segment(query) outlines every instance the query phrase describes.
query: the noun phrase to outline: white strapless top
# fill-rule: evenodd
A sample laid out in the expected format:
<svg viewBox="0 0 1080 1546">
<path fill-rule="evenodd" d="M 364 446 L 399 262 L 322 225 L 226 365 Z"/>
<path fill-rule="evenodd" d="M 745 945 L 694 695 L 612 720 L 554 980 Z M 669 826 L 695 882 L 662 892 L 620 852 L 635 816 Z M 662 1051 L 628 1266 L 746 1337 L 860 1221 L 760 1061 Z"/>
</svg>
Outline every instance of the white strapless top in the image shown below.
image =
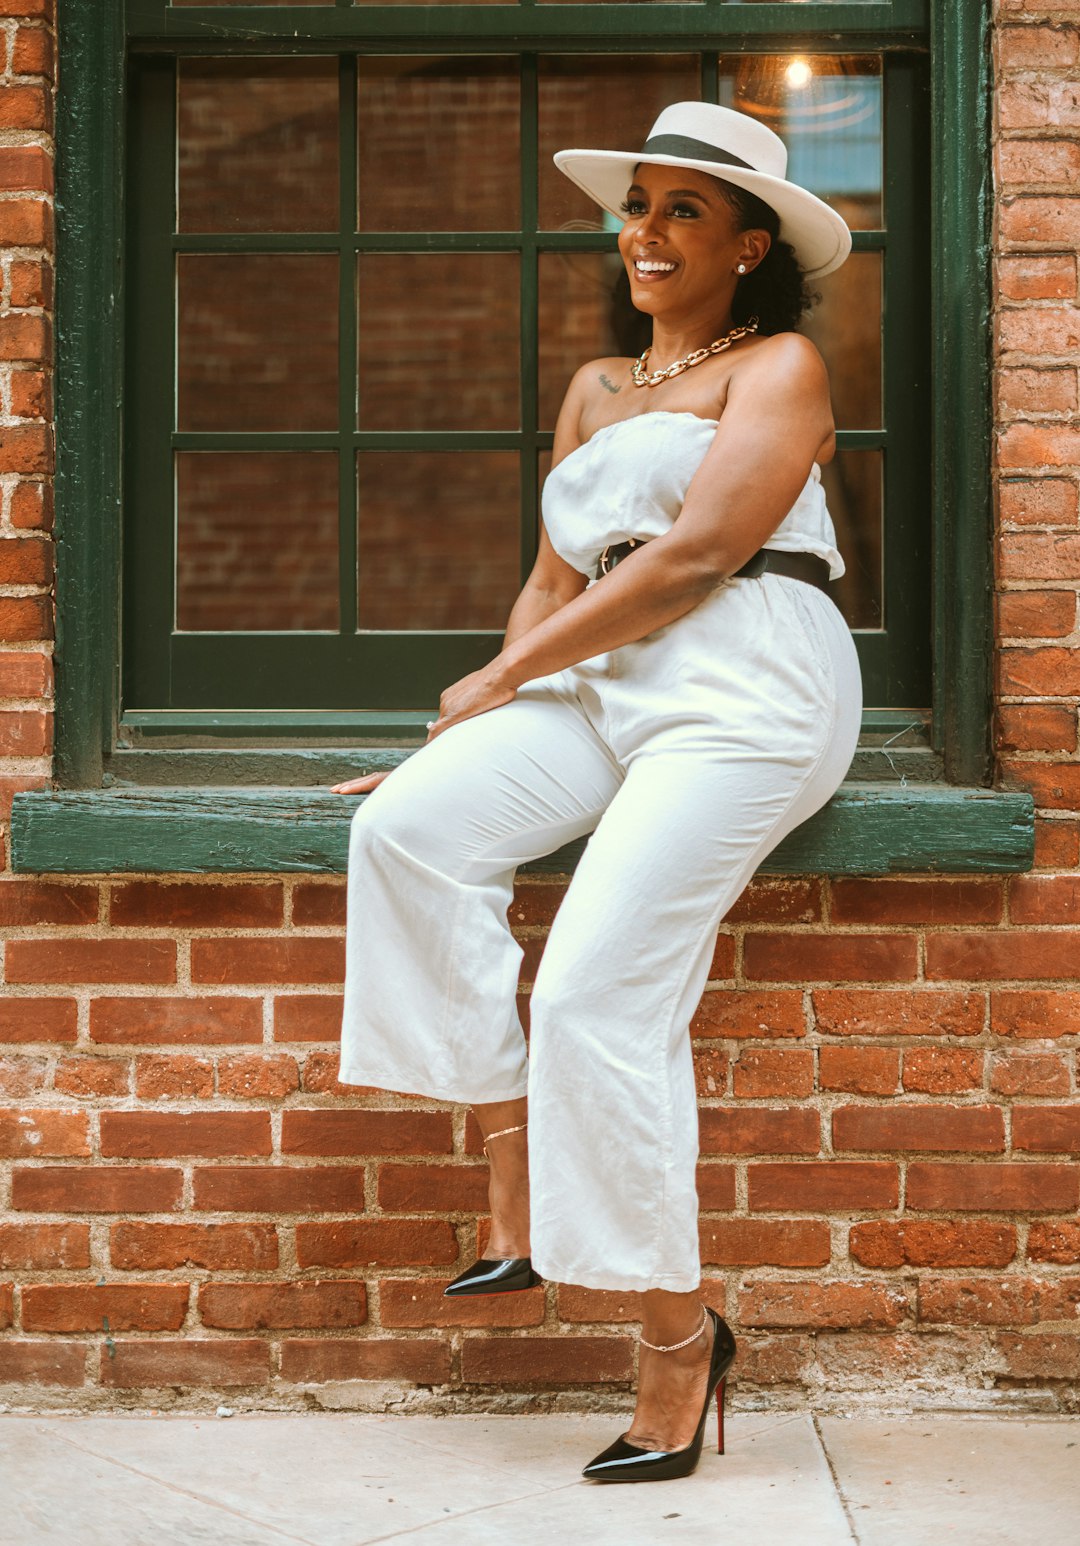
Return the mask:
<svg viewBox="0 0 1080 1546">
<path fill-rule="evenodd" d="M 592 576 L 603 547 L 631 538 L 646 539 L 667 533 L 679 514 L 690 483 L 712 441 L 719 422 L 684 411 L 654 410 L 604 426 L 558 463 L 544 481 L 541 510 L 546 530 L 557 553 L 578 571 Z M 813 552 L 828 560 L 830 581 L 846 572 L 821 483 L 817 462 L 796 502 L 763 546 L 770 549 Z"/>
</svg>

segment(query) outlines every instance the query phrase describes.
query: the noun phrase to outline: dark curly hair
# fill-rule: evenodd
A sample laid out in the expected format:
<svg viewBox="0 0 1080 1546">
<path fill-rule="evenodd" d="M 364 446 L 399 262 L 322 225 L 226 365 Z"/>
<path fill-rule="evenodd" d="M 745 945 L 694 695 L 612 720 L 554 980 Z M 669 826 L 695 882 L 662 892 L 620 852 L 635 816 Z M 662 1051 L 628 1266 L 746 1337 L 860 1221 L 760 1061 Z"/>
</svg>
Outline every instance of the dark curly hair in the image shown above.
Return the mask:
<svg viewBox="0 0 1080 1546">
<path fill-rule="evenodd" d="M 738 230 L 765 229 L 770 237 L 770 247 L 763 260 L 749 273 L 739 278 L 732 303 L 732 321 L 737 327 L 757 314 L 759 337 L 798 329 L 804 314 L 821 296 L 809 289 L 792 245 L 780 238 L 780 220 L 776 211 L 755 194 L 717 176 L 722 194 L 735 214 Z M 615 289 L 612 323 L 620 347 L 625 353 L 639 355 L 650 340 L 652 318 L 633 307 L 628 276 L 622 266 Z"/>
</svg>

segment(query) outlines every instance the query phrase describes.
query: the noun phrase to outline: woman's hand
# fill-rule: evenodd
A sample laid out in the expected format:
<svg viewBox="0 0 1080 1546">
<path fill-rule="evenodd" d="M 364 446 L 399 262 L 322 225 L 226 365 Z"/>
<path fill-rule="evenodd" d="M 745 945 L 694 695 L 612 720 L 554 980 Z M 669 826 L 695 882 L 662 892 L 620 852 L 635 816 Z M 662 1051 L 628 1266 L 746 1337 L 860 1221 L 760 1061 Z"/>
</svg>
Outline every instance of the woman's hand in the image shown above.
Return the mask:
<svg viewBox="0 0 1080 1546">
<path fill-rule="evenodd" d="M 469 674 L 447 688 L 441 695 L 438 719 L 429 723 L 425 744 L 451 725 L 492 709 L 512 700 L 516 694 L 516 689 L 497 678 L 492 665 Z M 390 775 L 392 768 L 362 776 L 330 787 L 332 792 L 345 794 L 369 792 Z"/>
</svg>

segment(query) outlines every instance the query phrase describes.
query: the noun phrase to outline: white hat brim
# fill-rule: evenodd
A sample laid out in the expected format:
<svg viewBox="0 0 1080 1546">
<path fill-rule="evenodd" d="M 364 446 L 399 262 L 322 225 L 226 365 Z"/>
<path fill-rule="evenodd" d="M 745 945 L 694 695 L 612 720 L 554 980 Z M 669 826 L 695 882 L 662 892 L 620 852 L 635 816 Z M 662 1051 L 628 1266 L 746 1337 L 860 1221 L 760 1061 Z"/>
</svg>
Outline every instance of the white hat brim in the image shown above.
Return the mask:
<svg viewBox="0 0 1080 1546">
<path fill-rule="evenodd" d="M 793 182 L 754 169 L 661 153 L 636 153 L 572 148 L 556 152 L 552 158 L 558 168 L 600 206 L 625 220 L 621 208 L 636 165 L 641 163 L 691 168 L 734 184 L 758 195 L 779 214 L 781 239 L 790 243 L 807 278 L 819 278 L 840 267 L 852 250 L 851 232 L 840 214 L 808 190 Z"/>
</svg>

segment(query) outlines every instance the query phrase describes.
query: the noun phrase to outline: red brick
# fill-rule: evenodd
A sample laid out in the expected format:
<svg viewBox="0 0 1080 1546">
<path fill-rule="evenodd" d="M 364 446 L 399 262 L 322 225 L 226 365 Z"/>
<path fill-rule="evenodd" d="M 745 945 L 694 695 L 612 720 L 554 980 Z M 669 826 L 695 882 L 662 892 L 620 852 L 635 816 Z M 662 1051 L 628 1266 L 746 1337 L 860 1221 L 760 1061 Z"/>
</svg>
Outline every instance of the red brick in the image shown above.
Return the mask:
<svg viewBox="0 0 1080 1546">
<path fill-rule="evenodd" d="M 158 1340 L 120 1342 L 111 1347 L 102 1347 L 100 1355 L 100 1379 L 103 1386 L 144 1389 L 186 1387 L 216 1387 L 264 1386 L 270 1379 L 270 1348 L 268 1343 L 255 1339 L 219 1339 L 164 1341 Z"/>
<path fill-rule="evenodd" d="M 324 1282 L 207 1284 L 200 1287 L 198 1295 L 199 1314 L 204 1325 L 222 1329 L 302 1328 L 311 1327 L 341 1328 L 362 1325 L 367 1318 L 366 1289 L 363 1281 L 334 1280 Z"/>
<path fill-rule="evenodd" d="M 1076 710 L 1070 708 L 1028 704 L 1020 705 L 1002 705 L 997 706 L 995 744 L 998 748 L 1008 750 L 1039 750 L 1075 752 L 1078 748 L 1078 731 Z"/>
<path fill-rule="evenodd" d="M 1035 845 L 1034 868 L 1059 870 L 1064 867 L 1075 867 L 1080 865 L 1080 822 L 1054 813 L 1035 811 Z"/>
<path fill-rule="evenodd" d="M 977 1035 L 984 1029 L 985 1002 L 983 994 L 969 991 L 944 991 L 921 987 L 914 990 L 857 991 L 815 989 L 811 996 L 818 1029 L 824 1034 L 847 1036 L 874 1036 L 928 1035 L 935 1037 Z"/>
<path fill-rule="evenodd" d="M 51 658 L 40 650 L 0 651 L 0 697 L 22 698 L 48 696 L 52 689 Z M 56 886 L 35 881 L 18 880 L 3 883 L 0 895 L 3 899 L 0 909 L 0 917 L 4 916 L 3 910 L 11 905 L 11 898 L 26 890 L 31 894 L 39 889 L 48 894 L 55 890 L 63 893 L 69 890 L 79 892 L 92 890 L 96 898 L 96 888 Z"/>
<path fill-rule="evenodd" d="M 0 1385 L 21 1383 L 36 1385 L 76 1388 L 84 1383 L 86 1354 L 85 1344 L 73 1343 L 2 1340 L 0 1344 Z"/>
<path fill-rule="evenodd" d="M 52 544 L 50 539 L 36 536 L 0 539 L 0 583 L 7 584 L 40 586 L 49 584 L 52 576 Z"/>
<path fill-rule="evenodd" d="M 812 1050 L 802 1049 L 747 1048 L 742 1049 L 733 1067 L 733 1092 L 736 1097 L 797 1097 L 812 1094 L 814 1086 L 814 1063 Z"/>
<path fill-rule="evenodd" d="M 220 1166 L 212 1169 L 196 1169 L 194 1175 L 195 1208 L 201 1211 L 294 1213 L 353 1212 L 364 1210 L 364 1175 L 361 1166 L 330 1167 L 300 1166 L 291 1168 L 254 1166 Z"/>
<path fill-rule="evenodd" d="M 999 511 L 1001 522 L 1009 524 L 1033 524 L 1076 527 L 1078 520 L 1078 485 L 1071 479 L 1047 477 L 1033 479 L 1003 478 L 998 485 Z"/>
<path fill-rule="evenodd" d="M 717 938 L 708 972 L 709 981 L 731 980 L 735 974 L 735 937 L 729 932 L 720 932 Z"/>
<path fill-rule="evenodd" d="M 920 1046 L 905 1051 L 903 1062 L 903 1086 L 905 1090 L 936 1094 L 959 1092 L 982 1087 L 984 1078 L 984 1057 L 981 1051 L 956 1049 L 928 1046 Z"/>
<path fill-rule="evenodd" d="M 1042 255 L 1034 253 L 1024 253 L 1000 257 L 997 264 L 1000 292 L 1004 299 L 1021 300 L 1074 299 L 1077 293 L 1076 258 L 1071 254 Z"/>
<path fill-rule="evenodd" d="M 330 1052 L 316 1051 L 305 1057 L 303 1065 L 302 1086 L 306 1093 L 326 1093 L 340 1095 L 355 1094 L 359 1091 L 373 1092 L 372 1086 L 347 1086 L 337 1079 L 340 1062 L 339 1050 Z M 395 1092 L 395 1098 L 402 1098 L 399 1092 Z"/>
<path fill-rule="evenodd" d="M 818 1154 L 821 1144 L 820 1119 L 816 1111 L 806 1106 L 784 1108 L 704 1108 L 699 1114 L 701 1153 L 778 1154 Z"/>
<path fill-rule="evenodd" d="M 221 1057 L 218 1063 L 218 1087 L 221 1095 L 233 1098 L 262 1099 L 279 1099 L 299 1089 L 299 1073 L 296 1060 L 288 1054 L 263 1055 L 253 1053 Z"/>
<path fill-rule="evenodd" d="M 1080 979 L 1080 930 L 1035 931 L 1014 928 L 980 933 L 959 932 L 926 936 L 926 977 L 933 980 L 962 979 L 981 981 L 992 979 L 1032 980 L 1041 979 Z"/>
<path fill-rule="evenodd" d="M 508 918 L 513 927 L 532 926 L 550 927 L 567 890 L 567 881 L 545 881 L 519 875 L 515 881 L 513 899 L 508 911 Z"/>
<path fill-rule="evenodd" d="M 336 1042 L 340 1036 L 343 1011 L 343 996 L 338 994 L 278 996 L 274 1002 L 274 1040 L 280 1042 Z"/>
<path fill-rule="evenodd" d="M 39 75 L 51 80 L 54 73 L 54 55 L 52 33 L 44 27 L 30 26 L 19 26 L 16 31 L 12 62 L 12 73 L 18 75 Z"/>
<path fill-rule="evenodd" d="M 135 1057 L 135 1092 L 142 1100 L 207 1098 L 214 1094 L 214 1069 L 212 1061 L 189 1054 L 175 1054 L 165 1055 L 146 1054 Z"/>
<path fill-rule="evenodd" d="M 0 637 L 8 644 L 26 641 L 37 641 L 51 639 L 53 630 L 52 597 L 45 595 L 30 595 L 19 597 L 0 597 Z"/>
<path fill-rule="evenodd" d="M 990 1084 L 991 1090 L 1008 1095 L 1048 1096 L 1068 1094 L 1070 1089 L 1069 1065 L 1062 1056 L 1052 1053 L 1041 1054 L 1003 1053 L 992 1058 Z"/>
<path fill-rule="evenodd" d="M 998 551 L 999 576 L 1002 580 L 1047 581 L 1052 586 L 1059 585 L 1062 581 L 1080 578 L 1080 537 L 1071 532 L 1007 530 L 1001 534 Z"/>
<path fill-rule="evenodd" d="M 1032 794 L 1035 805 L 1044 809 L 1065 809 L 1070 811 L 1080 809 L 1080 763 L 1036 763 L 1001 757 L 999 765 L 1003 788 L 1023 788 Z"/>
<path fill-rule="evenodd" d="M 1080 1378 L 1080 1337 L 1076 1333 L 1054 1334 L 999 1332 L 996 1337 L 997 1347 L 1002 1356 L 1004 1371 L 1011 1379 L 1059 1380 Z"/>
<path fill-rule="evenodd" d="M 997 878 L 948 880 L 891 878 L 873 879 L 840 876 L 832 881 L 831 922 L 838 923 L 945 925 L 991 923 L 1000 921 L 1002 914 L 1002 884 Z"/>
<path fill-rule="evenodd" d="M 164 1270 L 192 1267 L 229 1271 L 272 1270 L 278 1266 L 278 1242 L 275 1227 L 269 1224 L 245 1223 L 164 1224 L 144 1222 L 120 1222 L 112 1225 L 110 1233 L 110 1259 L 115 1269 L 131 1271 Z"/>
<path fill-rule="evenodd" d="M 282 1120 L 281 1153 L 314 1156 L 329 1155 L 360 1155 L 445 1154 L 453 1152 L 453 1121 L 451 1113 L 410 1110 L 326 1110 L 307 1111 L 286 1110 Z"/>
<path fill-rule="evenodd" d="M 41 1224 L 33 1223 L 21 1224 L 0 1224 L 0 1269 L 9 1270 L 81 1269 L 90 1267 L 89 1226 L 83 1223 Z"/>
<path fill-rule="evenodd" d="M 897 1164 L 881 1161 L 829 1161 L 817 1160 L 798 1163 L 756 1163 L 747 1166 L 748 1205 L 752 1211 L 810 1211 L 823 1214 L 839 1211 L 866 1211 L 897 1208 L 899 1201 L 899 1174 Z"/>
<path fill-rule="evenodd" d="M 108 1057 L 79 1056 L 60 1059 L 55 1069 L 53 1087 L 57 1092 L 80 1097 L 116 1097 L 126 1095 L 129 1087 L 129 1068 L 127 1059 Z"/>
<path fill-rule="evenodd" d="M 53 225 L 51 208 L 42 198 L 26 199 L 7 199 L 0 202 L 0 242 L 11 247 L 51 245 Z"/>
<path fill-rule="evenodd" d="M 1012 1114 L 1012 1140 L 1014 1150 L 1042 1153 L 1080 1153 L 1080 1102 L 1069 1105 L 1014 1106 Z"/>
<path fill-rule="evenodd" d="M 341 1268 L 373 1266 L 444 1266 L 457 1262 L 459 1247 L 452 1225 L 444 1220 L 398 1219 L 368 1219 L 317 1223 L 299 1222 L 296 1227 L 296 1260 L 299 1267 L 326 1266 Z"/>
<path fill-rule="evenodd" d="M 999 370 L 996 381 L 996 397 L 998 414 L 1001 418 L 1075 412 L 1077 405 L 1077 379 L 1075 367 L 1062 366 L 1053 369 L 1011 368 Z"/>
<path fill-rule="evenodd" d="M 52 716 L 38 710 L 0 711 L 0 756 L 15 757 L 36 757 L 48 755 L 51 750 Z"/>
<path fill-rule="evenodd" d="M 343 881 L 297 882 L 294 886 L 292 900 L 292 923 L 298 927 L 344 927 L 346 922 L 346 885 Z"/>
<path fill-rule="evenodd" d="M 90 1036 L 95 1042 L 117 1044 L 174 1044 L 221 1045 L 259 1042 L 262 1038 L 262 1004 L 257 998 L 207 996 L 195 998 L 163 997 L 105 997 L 92 1000 L 90 1006 Z"/>
<path fill-rule="evenodd" d="M 999 26 L 997 32 L 998 55 L 1001 67 L 1006 70 L 1024 70 L 1042 67 L 1061 68 L 1077 62 L 1078 36 L 1075 28 L 1059 25 L 1026 24 L 1022 25 Z M 1051 0 L 1048 9 L 1055 8 Z"/>
<path fill-rule="evenodd" d="M 706 1100 L 726 1094 L 729 1057 L 726 1047 L 707 1044 L 703 1047 L 699 1044 L 691 1046 L 694 1064 L 695 1084 L 699 1100 Z"/>
<path fill-rule="evenodd" d="M 52 419 L 53 410 L 52 379 L 50 374 L 41 369 L 17 369 L 12 371 L 9 384 L 9 395 L 10 413 L 17 418 L 36 420 Z M 51 565 L 52 555 L 50 548 L 45 560 Z"/>
<path fill-rule="evenodd" d="M 771 1279 L 762 1282 L 746 1284 L 739 1292 L 739 1318 L 744 1326 L 878 1328 L 894 1327 L 907 1318 L 909 1311 L 908 1299 L 905 1290 L 879 1284 L 841 1281 L 788 1282 Z"/>
<path fill-rule="evenodd" d="M 725 926 L 747 923 L 811 923 L 820 921 L 823 916 L 823 883 L 819 877 L 784 876 L 780 877 L 754 877 L 724 917 Z"/>
<path fill-rule="evenodd" d="M 990 1030 L 993 1035 L 1041 1039 L 1080 1034 L 1080 992 L 1033 989 L 1020 990 L 993 989 L 990 994 Z"/>
<path fill-rule="evenodd" d="M 1027 1260 L 1069 1265 L 1080 1265 L 1080 1219 L 1038 1220 L 1032 1222 L 1028 1229 Z"/>
<path fill-rule="evenodd" d="M 519 1327 L 540 1325 L 544 1319 L 544 1290 L 539 1286 L 523 1292 L 493 1296 L 444 1297 L 443 1289 L 450 1278 L 385 1278 L 379 1281 L 380 1321 L 383 1327 L 424 1327 L 434 1325 L 475 1327 L 479 1326 Z M 486 1309 L 481 1306 L 480 1300 L 486 1300 Z"/>
<path fill-rule="evenodd" d="M 997 148 L 997 161 L 1001 186 L 1008 186 L 1071 183 L 1080 173 L 1080 145 L 1068 140 L 1010 139 L 999 141 Z M 1014 235 L 1009 217 L 1015 212 L 1016 204 L 1035 202 L 1030 200 L 1017 200 L 1011 209 L 1005 203 L 1002 236 L 1007 241 L 1043 240 L 1043 238 Z M 1022 230 L 1023 215 L 1016 217 Z"/>
<path fill-rule="evenodd" d="M 251 884 L 240 883 L 224 885 L 220 882 L 182 882 L 130 881 L 111 887 L 109 921 L 116 926 L 181 928 L 278 927 L 283 921 L 283 888 L 280 882 Z"/>
<path fill-rule="evenodd" d="M 36 1096 L 44 1089 L 49 1068 L 48 1058 L 42 1057 L 15 1056 L 11 1057 L 0 1057 L 0 1094 L 9 1099 L 24 1099 L 31 1096 Z"/>
<path fill-rule="evenodd" d="M 52 522 L 53 504 L 51 483 L 37 480 L 18 482 L 12 491 L 10 513 L 13 527 L 24 529 L 51 528 Z M 13 275 L 17 266 L 12 264 Z"/>
<path fill-rule="evenodd" d="M 76 1331 L 179 1330 L 187 1313 L 189 1290 L 188 1284 L 138 1284 L 81 1285 L 24 1285 L 22 1292 L 22 1323 L 25 1330 L 68 1332 Z"/>
<path fill-rule="evenodd" d="M 33 129 L 51 130 L 53 123 L 52 92 L 37 84 L 7 85 L 0 94 L 0 128 Z M 9 14 L 12 0 L 0 0 L 0 14 Z M 29 10 L 28 0 L 23 15 Z"/>
<path fill-rule="evenodd" d="M 10 982 L 73 983 L 94 982 L 173 983 L 176 979 L 176 946 L 174 940 L 156 939 L 98 938 L 91 939 L 62 938 L 58 939 L 12 939 L 7 944 L 7 977 Z"/>
<path fill-rule="evenodd" d="M 88 1119 L 85 1114 L 46 1109 L 0 1110 L 0 1157 L 88 1156 L 90 1152 Z"/>
<path fill-rule="evenodd" d="M 610 1336 L 558 1336 L 492 1337 L 481 1335 L 464 1338 L 461 1350 L 461 1379 L 465 1384 L 564 1385 L 574 1387 L 596 1384 L 621 1384 L 633 1378 L 632 1343 L 626 1338 Z"/>
<path fill-rule="evenodd" d="M 699 1228 L 702 1264 L 726 1267 L 782 1266 L 791 1268 L 827 1266 L 831 1257 L 830 1228 L 826 1222 L 797 1219 L 773 1220 L 737 1218 L 728 1220 L 702 1220 Z"/>
<path fill-rule="evenodd" d="M 281 1378 L 291 1383 L 317 1384 L 359 1379 L 405 1381 L 414 1384 L 447 1384 L 452 1378 L 452 1350 L 447 1338 L 403 1339 L 380 1336 L 342 1341 L 330 1339 L 284 1339 L 281 1344 Z"/>
<path fill-rule="evenodd" d="M 805 1016 L 802 993 L 797 990 L 745 990 L 718 989 L 705 991 L 692 1021 L 690 1033 L 694 1036 L 712 1036 L 728 1038 L 799 1037 L 806 1035 Z"/>
<path fill-rule="evenodd" d="M 77 1039 L 77 1003 L 74 999 L 32 996 L 20 997 L 8 995 L 5 999 L 0 997 L 0 1043 L 16 1044 L 39 1043 L 71 1043 Z"/>
<path fill-rule="evenodd" d="M 1030 924 L 1056 924 L 1080 922 L 1080 875 L 1047 875 L 1021 874 L 1010 877 L 1010 916 L 1013 923 Z"/>
<path fill-rule="evenodd" d="M 1005 1143 L 1003 1110 L 996 1106 L 973 1106 L 921 1103 L 917 1105 L 848 1106 L 835 1109 L 832 1114 L 832 1142 L 836 1150 L 893 1151 L 930 1151 L 1003 1152 Z"/>
<path fill-rule="evenodd" d="M 51 331 L 48 318 L 41 314 L 20 312 L 0 317 L 0 359 L 11 362 L 24 361 L 36 364 L 47 363 L 51 349 Z M 45 464 L 35 467 L 16 465 L 26 458 L 26 451 L 19 448 L 38 447 L 37 456 L 44 441 L 41 431 L 7 426 L 3 432 L 3 454 L 0 458 L 0 469 L 7 471 L 52 471 Z"/>
<path fill-rule="evenodd" d="M 1007 694 L 1038 696 L 1080 696 L 1080 654 L 1065 647 L 1051 645 L 1042 647 L 1008 648 L 999 651 L 999 672 L 1000 690 Z"/>
<path fill-rule="evenodd" d="M 1080 1166 L 1044 1163 L 981 1163 L 967 1160 L 954 1163 L 911 1162 L 908 1167 L 906 1203 L 909 1210 L 958 1211 L 1055 1211 L 1076 1206 L 1080 1197 Z"/>
<path fill-rule="evenodd" d="M 486 1212 L 488 1205 L 488 1187 L 490 1173 L 487 1165 L 441 1165 L 429 1162 L 422 1165 L 413 1164 L 401 1165 L 386 1164 L 379 1166 L 377 1186 L 379 1208 L 407 1212 Z"/>
<path fill-rule="evenodd" d="M 849 1252 L 863 1266 L 876 1268 L 923 1267 L 1004 1267 L 1015 1258 L 1017 1246 L 1015 1226 L 995 1223 L 917 1220 L 876 1220 L 853 1224 L 849 1230 Z"/>
<path fill-rule="evenodd" d="M 323 983 L 340 984 L 344 977 L 344 939 L 310 936 L 278 938 L 196 938 L 191 941 L 191 980 L 197 983 L 257 983 L 278 984 Z"/>
<path fill-rule="evenodd" d="M 999 209 L 999 228 L 1002 241 L 1006 243 L 1038 243 L 1044 245 L 1066 246 L 1080 242 L 1080 200 L 1056 195 L 1052 197 L 1020 197 L 1002 199 Z M 1051 175 L 1055 168 L 1059 169 L 1068 156 L 1059 152 L 1047 170 Z M 1064 339 L 1071 335 L 1069 328 L 1062 325 L 1060 339 L 1065 348 Z M 1061 181 L 1057 176 L 1044 175 L 1043 181 Z"/>
<path fill-rule="evenodd" d="M 1034 1324 L 1041 1318 L 1041 1284 L 1026 1278 L 984 1279 L 971 1277 L 936 1279 L 922 1277 L 918 1285 L 918 1319 L 921 1324 L 978 1325 L 1003 1325 L 1011 1327 Z"/>
<path fill-rule="evenodd" d="M 704 1161 L 696 1166 L 696 1183 L 701 1210 L 710 1212 L 734 1210 L 736 1203 L 736 1165 Z"/>
<path fill-rule="evenodd" d="M 180 1206 L 183 1175 L 178 1169 L 160 1167 L 84 1166 L 80 1167 L 21 1167 L 14 1170 L 12 1176 L 12 1206 L 19 1210 L 42 1212 L 115 1213 L 173 1211 Z"/>
<path fill-rule="evenodd" d="M 846 980 L 874 982 L 915 978 L 918 962 L 918 946 L 915 936 L 900 934 L 844 934 L 834 930 L 827 934 L 773 934 L 764 932 L 747 935 L 744 944 L 744 975 L 748 978 L 807 981 Z"/>
<path fill-rule="evenodd" d="M 998 463 L 1004 468 L 1031 468 L 1073 466 L 1080 462 L 1080 429 L 1064 425 L 1015 423 L 1000 432 L 998 438 Z M 1067 312 L 1063 309 L 1054 314 L 1044 310 L 1002 314 L 1002 347 L 1019 349 L 1032 353 L 1072 352 L 1080 347 L 1080 310 Z M 1023 327 L 1010 325 L 1022 315 Z"/>
<path fill-rule="evenodd" d="M 10 286 L 9 299 L 12 307 L 42 307 L 52 310 L 54 298 L 53 269 L 47 261 L 39 258 L 12 260 L 10 267 Z M 13 520 L 13 524 L 28 524 L 23 522 L 17 522 Z"/>
<path fill-rule="evenodd" d="M 881 1047 L 858 1047 L 822 1045 L 819 1050 L 819 1082 L 821 1090 L 837 1090 L 866 1094 L 889 1095 L 896 1091 L 899 1083 L 900 1054 L 896 1049 Z"/>
<path fill-rule="evenodd" d="M 106 1111 L 101 1113 L 101 1152 L 104 1157 L 144 1158 L 166 1158 L 185 1155 L 209 1156 L 265 1156 L 272 1152 L 269 1112 L 217 1110 L 205 1113 L 139 1112 Z"/>
</svg>

